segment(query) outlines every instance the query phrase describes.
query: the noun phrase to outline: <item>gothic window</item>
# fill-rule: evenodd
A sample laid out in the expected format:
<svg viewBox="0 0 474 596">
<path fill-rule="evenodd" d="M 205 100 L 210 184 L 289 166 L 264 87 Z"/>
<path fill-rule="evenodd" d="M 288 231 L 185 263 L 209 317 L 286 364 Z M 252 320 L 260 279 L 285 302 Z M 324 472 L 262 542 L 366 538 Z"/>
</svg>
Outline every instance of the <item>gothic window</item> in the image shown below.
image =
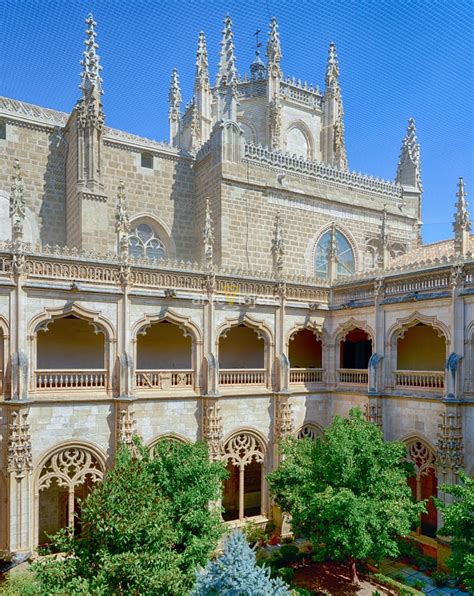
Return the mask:
<svg viewBox="0 0 474 596">
<path fill-rule="evenodd" d="M 416 533 L 434 537 L 436 536 L 437 526 L 437 511 L 433 499 L 437 494 L 436 456 L 432 450 L 426 444 L 419 440 L 414 439 L 407 444 L 407 460 L 411 462 L 414 466 L 415 476 L 408 477 L 408 483 L 412 491 L 413 497 L 418 501 L 427 499 L 426 512 L 420 515 L 420 520 Z"/>
<path fill-rule="evenodd" d="M 37 488 L 39 495 L 38 527 L 40 544 L 49 541 L 48 535 L 55 533 L 60 527 L 68 527 L 80 533 L 77 515 L 80 510 L 80 500 L 86 496 L 94 484 L 101 481 L 105 471 L 103 465 L 87 447 L 77 446 L 71 446 L 55 451 L 43 467 L 39 477 Z"/>
<path fill-rule="evenodd" d="M 314 441 L 318 438 L 322 438 L 322 434 L 319 428 L 314 425 L 310 423 L 308 423 L 301 427 L 297 434 L 297 439 L 305 439 L 307 438 Z"/>
<path fill-rule="evenodd" d="M 331 251 L 334 250 L 334 256 L 336 264 L 336 272 L 338 276 L 348 276 L 354 274 L 355 270 L 355 260 L 353 251 L 349 242 L 345 236 L 339 230 L 330 229 L 321 236 L 316 247 L 315 256 L 315 272 L 318 277 L 327 278 L 329 275 L 329 262 Z"/>
<path fill-rule="evenodd" d="M 224 446 L 224 459 L 227 463 L 229 476 L 224 483 L 223 505 L 224 509 L 223 517 L 225 521 L 236 520 L 242 520 L 246 517 L 256 516 L 262 514 L 262 500 L 263 496 L 262 487 L 263 477 L 263 465 L 265 457 L 265 449 L 259 438 L 248 432 L 243 432 L 233 436 Z"/>
<path fill-rule="evenodd" d="M 0 139 L 5 140 L 6 138 L 6 122 L 2 120 L 0 120 Z"/>
<path fill-rule="evenodd" d="M 141 156 L 141 167 L 151 169 L 153 169 L 153 155 L 149 153 L 142 153 Z"/>
<path fill-rule="evenodd" d="M 286 140 L 286 151 L 292 155 L 295 155 L 304 159 L 309 159 L 309 148 L 308 141 L 306 137 L 302 131 L 299 128 L 295 127 L 288 132 Z"/>
<path fill-rule="evenodd" d="M 145 256 L 151 259 L 159 259 L 165 257 L 165 246 L 150 225 L 142 223 L 135 227 L 131 232 L 129 239 L 130 252 L 131 256 L 137 258 Z"/>
</svg>

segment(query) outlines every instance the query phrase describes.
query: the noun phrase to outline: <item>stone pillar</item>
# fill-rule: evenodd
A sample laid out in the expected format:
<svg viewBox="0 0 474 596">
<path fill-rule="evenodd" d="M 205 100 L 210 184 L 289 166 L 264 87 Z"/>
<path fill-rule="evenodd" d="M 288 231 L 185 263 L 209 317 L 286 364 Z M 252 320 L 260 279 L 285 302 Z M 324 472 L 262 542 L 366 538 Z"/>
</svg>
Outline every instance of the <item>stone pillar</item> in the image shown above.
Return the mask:
<svg viewBox="0 0 474 596">
<path fill-rule="evenodd" d="M 32 507 L 30 502 L 32 489 L 31 482 L 32 465 L 31 444 L 31 438 L 28 421 L 29 409 L 22 407 L 9 408 L 8 458 L 7 463 L 7 471 L 9 475 L 9 548 L 10 552 L 25 555 L 32 551 L 32 522 L 30 518 Z"/>
<path fill-rule="evenodd" d="M 24 401 L 28 399 L 28 352 L 26 323 L 23 284 L 26 278 L 25 257 L 21 245 L 14 250 L 12 257 L 12 277 L 15 284 L 15 291 L 11 293 L 10 312 L 10 323 L 12 331 L 11 336 L 12 341 L 11 346 L 11 399 Z"/>
</svg>

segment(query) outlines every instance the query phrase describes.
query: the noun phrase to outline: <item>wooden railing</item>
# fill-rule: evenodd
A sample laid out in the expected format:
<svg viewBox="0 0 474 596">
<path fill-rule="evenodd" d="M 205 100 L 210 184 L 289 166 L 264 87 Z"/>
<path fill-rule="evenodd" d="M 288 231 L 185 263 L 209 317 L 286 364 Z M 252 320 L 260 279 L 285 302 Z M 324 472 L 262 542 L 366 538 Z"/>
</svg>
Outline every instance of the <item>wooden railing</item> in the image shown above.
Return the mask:
<svg viewBox="0 0 474 596">
<path fill-rule="evenodd" d="M 368 385 L 368 369 L 339 369 L 337 372 L 337 376 L 338 382 L 342 384 Z"/>
<path fill-rule="evenodd" d="M 323 369 L 309 368 L 304 369 L 292 368 L 290 371 L 290 383 L 296 384 L 319 383 L 323 382 Z"/>
<path fill-rule="evenodd" d="M 192 388 L 194 384 L 194 372 L 190 369 L 184 370 L 136 370 L 136 385 L 137 389 L 157 389 Z"/>
<path fill-rule="evenodd" d="M 402 370 L 394 371 L 395 383 L 396 387 L 401 387 L 403 388 L 429 390 L 436 391 L 444 388 L 444 379 L 445 375 L 444 371 L 422 371 Z"/>
<path fill-rule="evenodd" d="M 221 369 L 219 372 L 219 384 L 223 386 L 248 385 L 258 385 L 265 386 L 266 382 L 266 369 Z"/>
<path fill-rule="evenodd" d="M 35 385 L 37 390 L 50 390 L 93 389 L 106 389 L 107 379 L 107 375 L 106 370 L 82 370 L 35 370 Z"/>
</svg>

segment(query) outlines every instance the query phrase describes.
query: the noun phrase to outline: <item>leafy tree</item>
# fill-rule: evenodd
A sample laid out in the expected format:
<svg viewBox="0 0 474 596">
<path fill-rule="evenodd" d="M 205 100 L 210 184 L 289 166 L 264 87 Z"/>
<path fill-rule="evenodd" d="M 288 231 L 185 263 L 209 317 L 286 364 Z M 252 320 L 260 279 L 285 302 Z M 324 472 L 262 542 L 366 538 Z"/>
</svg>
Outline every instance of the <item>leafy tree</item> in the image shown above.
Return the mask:
<svg viewBox="0 0 474 596">
<path fill-rule="evenodd" d="M 455 502 L 446 505 L 437 498 L 437 504 L 443 513 L 444 524 L 437 534 L 452 537 L 451 545 L 452 553 L 448 561 L 449 570 L 464 583 L 468 590 L 474 592 L 474 479 L 469 478 L 464 472 L 460 472 L 460 483 L 455 485 L 441 485 L 440 490 L 455 497 Z"/>
<path fill-rule="evenodd" d="M 54 537 L 53 548 L 67 555 L 61 560 L 48 558 L 41 560 L 34 567 L 44 593 L 123 594 L 139 594 L 182 595 L 189 592 L 194 582 L 196 566 L 205 564 L 223 532 L 223 525 L 218 511 L 209 509 L 209 503 L 218 499 L 226 472 L 222 464 L 209 461 L 206 444 L 187 445 L 164 441 L 157 444 L 153 458 L 137 439 L 136 448 L 140 456 L 135 457 L 129 448 L 123 447 L 118 451 L 114 467 L 82 503 L 80 517 L 82 532 L 80 536 L 72 536 L 65 529 Z"/>
<path fill-rule="evenodd" d="M 226 539 L 223 550 L 223 554 L 213 561 L 209 562 L 208 566 L 197 574 L 197 581 L 191 596 L 289 596 L 290 592 L 285 583 L 279 578 L 274 579 L 270 578 L 270 571 L 266 568 L 257 566 L 255 551 L 251 549 L 243 533 L 239 531 L 235 531 Z"/>
<path fill-rule="evenodd" d="M 310 538 L 314 545 L 321 545 L 321 555 L 327 559 L 350 562 L 353 583 L 358 583 L 356 561 L 371 558 L 378 560 L 387 555 L 396 556 L 398 552 L 396 537 L 408 535 L 412 526 L 424 508 L 424 504 L 414 502 L 406 480 L 411 470 L 404 460 L 407 451 L 402 443 L 384 441 L 381 431 L 373 424 L 366 421 L 359 409 L 352 409 L 347 420 L 336 415 L 330 428 L 326 429 L 324 439 L 310 440 L 289 439 L 282 447 L 284 458 L 278 469 L 269 476 L 270 489 L 280 509 L 292 515 L 292 525 L 295 531 Z"/>
</svg>

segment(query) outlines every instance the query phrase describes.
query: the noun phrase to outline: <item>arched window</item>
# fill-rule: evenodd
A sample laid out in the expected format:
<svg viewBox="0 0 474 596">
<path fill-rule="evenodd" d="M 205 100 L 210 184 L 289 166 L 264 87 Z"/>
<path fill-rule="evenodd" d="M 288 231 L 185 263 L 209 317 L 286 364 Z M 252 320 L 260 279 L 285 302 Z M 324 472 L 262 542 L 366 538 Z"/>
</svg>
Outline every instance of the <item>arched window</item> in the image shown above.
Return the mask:
<svg viewBox="0 0 474 596">
<path fill-rule="evenodd" d="M 297 127 L 292 127 L 288 133 L 286 139 L 286 151 L 292 155 L 296 155 L 305 159 L 309 159 L 310 157 L 309 146 L 308 141 L 304 133 Z"/>
<path fill-rule="evenodd" d="M 436 537 L 437 525 L 437 512 L 433 497 L 437 497 L 438 483 L 436 469 L 436 456 L 432 449 L 423 442 L 415 438 L 407 443 L 407 458 L 414 466 L 415 476 L 409 477 L 408 482 L 416 501 L 427 500 L 426 507 L 426 513 L 420 514 L 420 521 L 417 529 L 417 533 L 432 537 Z"/>
<path fill-rule="evenodd" d="M 338 276 L 348 276 L 355 273 L 355 260 L 352 248 L 346 237 L 337 229 L 331 228 L 322 235 L 317 244 L 315 254 L 315 272 L 318 277 L 327 278 L 329 275 L 329 262 L 331 251 L 333 250 L 336 263 L 336 272 Z"/>
<path fill-rule="evenodd" d="M 131 232 L 129 238 L 130 253 L 132 257 L 139 258 L 145 256 L 151 259 L 160 259 L 164 257 L 166 252 L 164 244 L 155 231 L 148 223 L 139 223 Z"/>
</svg>

